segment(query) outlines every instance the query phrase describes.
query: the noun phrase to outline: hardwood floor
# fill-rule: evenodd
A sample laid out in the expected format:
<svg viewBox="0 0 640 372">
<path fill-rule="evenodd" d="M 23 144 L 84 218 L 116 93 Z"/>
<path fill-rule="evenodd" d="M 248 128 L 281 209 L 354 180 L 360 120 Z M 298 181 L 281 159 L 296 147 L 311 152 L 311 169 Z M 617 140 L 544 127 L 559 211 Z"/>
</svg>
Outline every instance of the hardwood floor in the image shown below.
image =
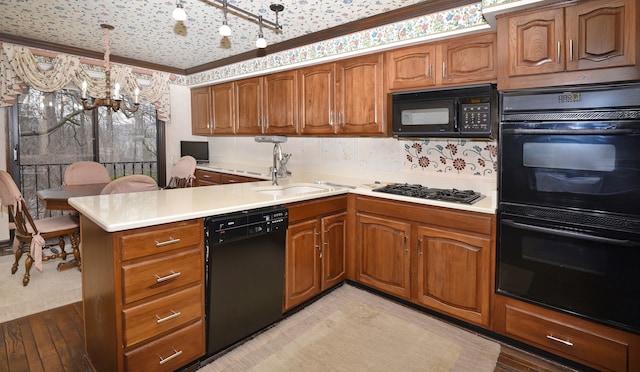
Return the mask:
<svg viewBox="0 0 640 372">
<path fill-rule="evenodd" d="M 72 304 L 10 321 L 0 324 L 0 372 L 14 372 L 41 371 L 90 372 L 90 368 L 83 358 L 84 348 L 84 336 L 82 322 L 82 302 Z M 575 370 L 517 349 L 508 345 L 502 344 L 502 350 L 495 369 L 496 372 L 527 371 L 560 372 L 576 371 Z"/>
</svg>

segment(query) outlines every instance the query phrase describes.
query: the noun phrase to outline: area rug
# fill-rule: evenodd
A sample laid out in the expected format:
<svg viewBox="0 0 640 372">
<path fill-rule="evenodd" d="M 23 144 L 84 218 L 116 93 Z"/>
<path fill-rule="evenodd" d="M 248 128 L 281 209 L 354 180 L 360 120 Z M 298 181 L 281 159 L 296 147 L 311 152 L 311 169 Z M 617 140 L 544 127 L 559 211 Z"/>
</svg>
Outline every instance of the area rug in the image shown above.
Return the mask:
<svg viewBox="0 0 640 372">
<path fill-rule="evenodd" d="M 344 285 L 314 303 L 203 367 L 199 371 L 276 371 L 280 372 L 295 371 L 476 371 L 493 371 L 500 352 L 499 344 L 443 322 L 418 311 L 349 285 Z"/>
<path fill-rule="evenodd" d="M 56 269 L 61 260 L 54 260 L 43 263 L 43 273 L 32 267 L 30 273 L 30 282 L 26 287 L 21 284 L 25 270 L 24 264 L 25 256 L 23 255 L 16 273 L 11 275 L 11 267 L 15 259 L 13 255 L 0 257 L 0 323 L 68 304 L 81 301 L 81 272 L 75 268 L 60 272 Z"/>
</svg>

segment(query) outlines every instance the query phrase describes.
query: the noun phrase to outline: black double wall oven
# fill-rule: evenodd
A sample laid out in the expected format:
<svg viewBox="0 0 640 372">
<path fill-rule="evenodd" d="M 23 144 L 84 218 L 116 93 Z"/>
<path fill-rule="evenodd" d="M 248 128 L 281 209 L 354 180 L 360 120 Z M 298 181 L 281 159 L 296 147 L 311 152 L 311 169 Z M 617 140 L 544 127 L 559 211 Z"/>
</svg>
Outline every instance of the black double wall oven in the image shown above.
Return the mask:
<svg viewBox="0 0 640 372">
<path fill-rule="evenodd" d="M 631 332 L 640 333 L 640 83 L 602 86 L 501 92 L 499 204 L 499 223 L 497 292 Z"/>
</svg>

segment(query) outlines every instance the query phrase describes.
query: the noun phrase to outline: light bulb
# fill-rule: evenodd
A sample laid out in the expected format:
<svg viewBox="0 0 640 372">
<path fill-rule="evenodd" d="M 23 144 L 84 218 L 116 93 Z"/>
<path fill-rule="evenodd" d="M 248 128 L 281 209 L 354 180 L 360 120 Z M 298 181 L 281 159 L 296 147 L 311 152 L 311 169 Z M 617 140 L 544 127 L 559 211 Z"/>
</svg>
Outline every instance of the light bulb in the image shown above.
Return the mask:
<svg viewBox="0 0 640 372">
<path fill-rule="evenodd" d="M 224 24 L 220 26 L 219 30 L 219 34 L 226 37 L 231 35 L 232 32 L 230 27 L 227 25 L 226 21 L 222 23 Z"/>
<path fill-rule="evenodd" d="M 262 49 L 266 48 L 267 46 L 267 42 L 262 35 L 259 35 L 258 39 L 256 41 L 256 47 Z"/>
<path fill-rule="evenodd" d="M 187 15 L 182 5 L 183 4 L 178 4 L 176 8 L 174 9 L 172 13 L 172 17 L 177 21 L 184 21 L 187 19 Z"/>
</svg>

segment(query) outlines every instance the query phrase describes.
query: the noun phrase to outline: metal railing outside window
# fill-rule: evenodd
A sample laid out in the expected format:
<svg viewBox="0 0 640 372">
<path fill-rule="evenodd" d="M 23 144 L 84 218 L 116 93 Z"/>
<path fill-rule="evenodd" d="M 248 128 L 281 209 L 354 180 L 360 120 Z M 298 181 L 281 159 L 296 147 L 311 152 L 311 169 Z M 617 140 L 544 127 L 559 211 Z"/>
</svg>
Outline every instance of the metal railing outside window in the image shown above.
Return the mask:
<svg viewBox="0 0 640 372">
<path fill-rule="evenodd" d="M 40 218 L 47 216 L 59 214 L 60 212 L 45 210 L 44 206 L 37 196 L 37 190 L 54 188 L 62 185 L 65 170 L 71 163 L 53 163 L 49 164 L 36 164 L 20 165 L 20 177 L 21 191 L 30 212 Z M 110 162 L 102 163 L 107 169 L 112 179 L 133 174 L 145 174 L 157 180 L 158 172 L 156 161 L 126 161 L 122 162 Z"/>
</svg>

